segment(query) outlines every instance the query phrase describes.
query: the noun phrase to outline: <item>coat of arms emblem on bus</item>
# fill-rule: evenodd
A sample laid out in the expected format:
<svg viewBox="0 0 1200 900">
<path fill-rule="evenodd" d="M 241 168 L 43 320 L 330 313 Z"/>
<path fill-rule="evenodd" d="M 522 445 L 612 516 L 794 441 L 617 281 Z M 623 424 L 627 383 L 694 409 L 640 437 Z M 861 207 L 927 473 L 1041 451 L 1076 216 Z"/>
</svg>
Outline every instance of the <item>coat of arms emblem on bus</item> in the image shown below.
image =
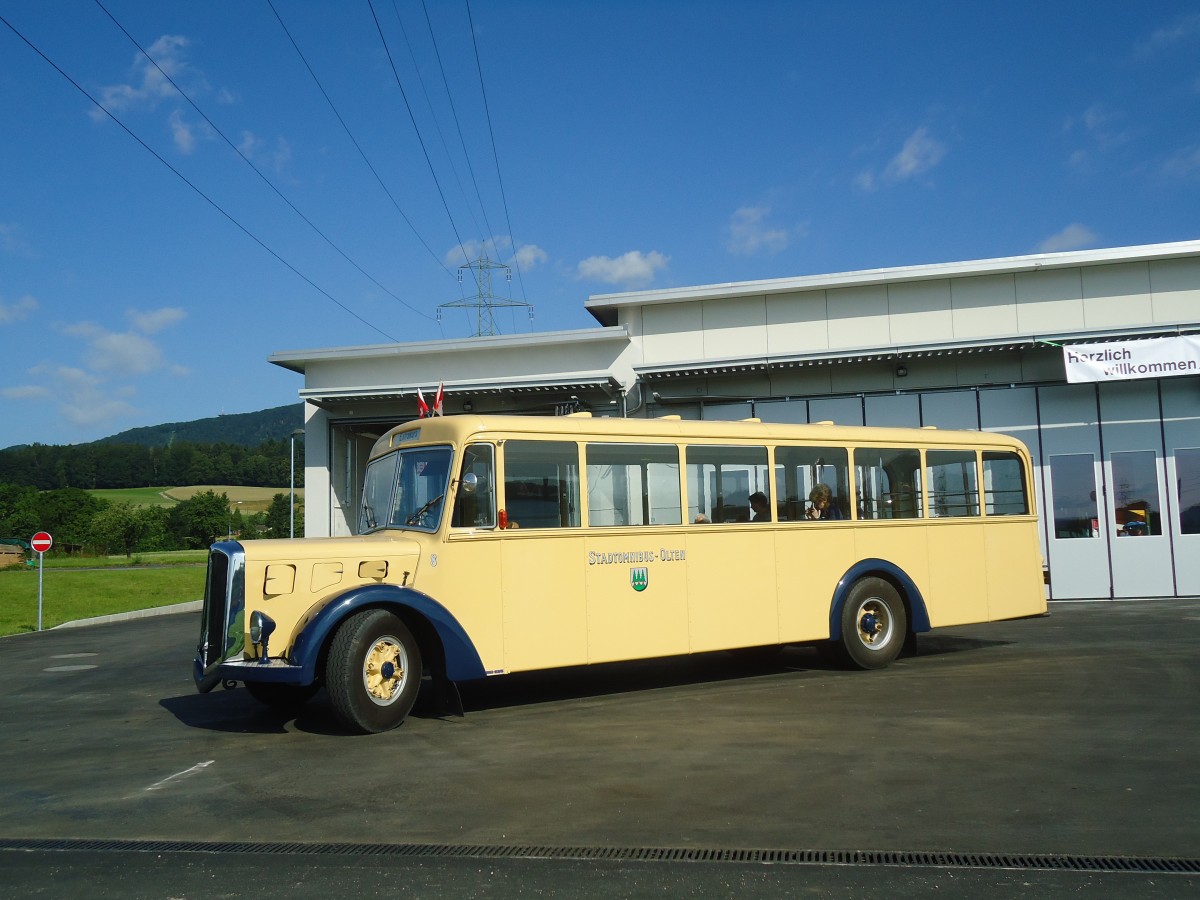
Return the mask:
<svg viewBox="0 0 1200 900">
<path fill-rule="evenodd" d="M 637 592 L 643 592 L 648 586 L 648 569 L 645 567 L 635 567 L 630 569 L 630 583 L 633 589 Z"/>
</svg>

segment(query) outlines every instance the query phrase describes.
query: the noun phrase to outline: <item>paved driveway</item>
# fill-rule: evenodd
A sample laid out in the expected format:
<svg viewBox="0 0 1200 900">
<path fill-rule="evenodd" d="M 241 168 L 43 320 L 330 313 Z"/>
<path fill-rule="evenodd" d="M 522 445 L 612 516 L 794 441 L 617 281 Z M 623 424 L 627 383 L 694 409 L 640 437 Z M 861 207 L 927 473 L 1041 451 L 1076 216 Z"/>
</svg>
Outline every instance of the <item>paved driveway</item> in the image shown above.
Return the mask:
<svg viewBox="0 0 1200 900">
<path fill-rule="evenodd" d="M 151 841 L 180 840 L 178 872 L 241 870 L 257 842 L 274 842 L 260 871 L 332 871 L 339 884 L 362 865 L 316 861 L 337 845 L 417 845 L 417 863 L 390 856 L 395 866 L 454 870 L 469 885 L 482 869 L 498 873 L 531 866 L 521 885 L 548 884 L 552 895 L 573 896 L 553 871 L 610 872 L 609 886 L 648 884 L 676 867 L 718 896 L 753 893 L 738 873 L 766 876 L 762 896 L 778 895 L 790 877 L 815 887 L 825 876 L 899 879 L 915 891 L 940 878 L 981 895 L 1023 868 L 1025 884 L 1123 885 L 1141 896 L 1175 896 L 1200 886 L 1196 874 L 1137 874 L 1173 858 L 1195 861 L 1200 830 L 1200 652 L 1200 603 L 1177 601 L 1054 605 L 1051 618 L 955 628 L 923 637 L 919 654 L 870 674 L 829 669 L 810 648 L 791 648 L 764 665 L 723 654 L 497 679 L 464 688 L 465 719 L 416 714 L 400 730 L 370 737 L 340 734 L 322 694 L 295 719 L 260 708 L 242 689 L 196 695 L 189 675 L 199 615 L 175 615 L 0 639 L 0 849 L 0 867 L 31 888 L 51 865 L 62 878 L 121 858 L 127 878 L 141 870 L 160 889 Z M 1085 857 L 1101 860 L 1101 874 L 1053 874 L 1052 856 L 1073 873 Z M 1134 875 L 1103 874 L 1114 858 L 1131 858 Z M 197 842 L 230 842 L 223 864 Z M 277 842 L 296 842 L 300 865 Z M 383 877 L 378 849 L 367 868 Z M 844 853 L 825 865 L 818 851 Z M 503 891 L 501 875 L 481 882 Z"/>
</svg>

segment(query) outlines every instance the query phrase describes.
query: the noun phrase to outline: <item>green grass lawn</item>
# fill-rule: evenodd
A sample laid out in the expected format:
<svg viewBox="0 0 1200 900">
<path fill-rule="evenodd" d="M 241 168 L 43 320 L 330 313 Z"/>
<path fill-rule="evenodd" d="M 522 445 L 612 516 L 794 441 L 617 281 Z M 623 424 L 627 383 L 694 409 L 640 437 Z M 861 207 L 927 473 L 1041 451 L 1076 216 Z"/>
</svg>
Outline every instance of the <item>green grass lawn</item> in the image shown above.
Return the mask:
<svg viewBox="0 0 1200 900">
<path fill-rule="evenodd" d="M 205 575 L 204 566 L 173 566 L 157 568 L 115 568 L 87 570 L 47 567 L 43 576 L 43 628 L 50 628 L 68 621 L 203 599 Z M 0 636 L 37 630 L 38 578 L 35 568 L 0 571 Z"/>
<path fill-rule="evenodd" d="M 179 487 L 153 487 L 122 489 L 100 489 L 88 491 L 94 496 L 113 502 L 128 502 L 137 507 L 147 507 L 151 506 L 170 507 L 203 491 L 212 491 L 218 494 L 225 494 L 229 500 L 230 510 L 241 510 L 244 515 L 267 510 L 275 494 L 289 495 L 289 487 L 259 487 L 216 485 L 195 485 Z M 296 503 L 303 504 L 303 488 L 296 488 Z"/>
<path fill-rule="evenodd" d="M 113 502 L 128 502 L 137 507 L 171 507 L 178 503 L 177 499 L 166 496 L 166 492 L 170 488 L 154 487 L 145 487 L 141 488 L 92 490 L 88 492 L 97 497 Z"/>
<path fill-rule="evenodd" d="M 140 566 L 161 566 L 202 565 L 207 562 L 208 554 L 207 548 L 197 550 L 141 552 L 129 557 L 122 555 L 98 556 L 76 555 L 56 555 L 53 551 L 45 557 L 45 570 L 55 569 L 100 568 Z M 34 554 L 32 561 L 36 570 L 37 558 Z"/>
</svg>

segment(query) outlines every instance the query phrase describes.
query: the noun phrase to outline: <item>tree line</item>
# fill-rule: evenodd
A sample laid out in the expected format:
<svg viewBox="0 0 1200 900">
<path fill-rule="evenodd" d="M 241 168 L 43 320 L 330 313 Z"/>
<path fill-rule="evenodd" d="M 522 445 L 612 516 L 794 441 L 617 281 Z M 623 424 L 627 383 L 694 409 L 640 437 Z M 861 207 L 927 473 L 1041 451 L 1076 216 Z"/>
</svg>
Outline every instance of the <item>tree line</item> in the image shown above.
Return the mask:
<svg viewBox="0 0 1200 900">
<path fill-rule="evenodd" d="M 43 491 L 77 488 L 87 490 L 213 484 L 264 486 L 288 485 L 291 467 L 291 445 L 289 439 L 264 441 L 253 447 L 227 443 L 176 442 L 168 446 L 149 446 L 100 442 L 80 445 L 26 445 L 0 450 L 0 483 L 27 486 Z M 303 466 L 298 463 L 296 469 L 296 487 L 301 486 Z"/>
<path fill-rule="evenodd" d="M 215 541 L 230 536 L 237 538 L 286 538 L 291 534 L 290 499 L 287 493 L 275 494 L 267 511 L 246 516 L 230 507 L 228 495 L 205 490 L 171 507 L 138 507 L 127 501 L 109 501 L 74 486 L 43 491 L 29 485 L 0 483 L 0 538 L 14 537 L 27 540 L 38 531 L 49 531 L 54 537 L 56 550 L 132 556 L 142 552 L 206 548 Z M 303 509 L 297 497 L 295 531 L 303 535 Z"/>
</svg>

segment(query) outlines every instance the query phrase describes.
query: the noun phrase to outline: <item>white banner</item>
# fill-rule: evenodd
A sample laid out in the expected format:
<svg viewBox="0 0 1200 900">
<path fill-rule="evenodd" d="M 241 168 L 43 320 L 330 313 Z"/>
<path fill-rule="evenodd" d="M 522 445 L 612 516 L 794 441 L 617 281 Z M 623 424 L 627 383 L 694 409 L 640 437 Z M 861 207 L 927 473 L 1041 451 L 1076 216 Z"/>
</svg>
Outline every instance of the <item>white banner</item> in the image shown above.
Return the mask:
<svg viewBox="0 0 1200 900">
<path fill-rule="evenodd" d="M 1167 377 L 1200 373 L 1200 336 L 1188 336 L 1092 344 L 1080 344 L 1063 347 L 1067 381 L 1071 383 L 1116 381 Z"/>
</svg>

